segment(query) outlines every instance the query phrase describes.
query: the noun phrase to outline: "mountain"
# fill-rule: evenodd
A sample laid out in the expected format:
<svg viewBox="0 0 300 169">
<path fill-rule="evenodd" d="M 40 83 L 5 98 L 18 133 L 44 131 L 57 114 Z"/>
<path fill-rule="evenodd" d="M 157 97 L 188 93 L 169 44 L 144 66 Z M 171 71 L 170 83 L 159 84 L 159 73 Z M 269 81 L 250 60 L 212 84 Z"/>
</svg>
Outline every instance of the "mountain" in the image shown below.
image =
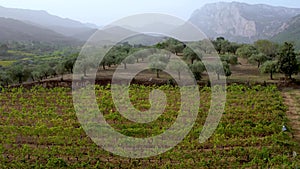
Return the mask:
<svg viewBox="0 0 300 169">
<path fill-rule="evenodd" d="M 97 26 L 90 24 L 86 23 L 86 24 L 73 20 L 67 18 L 63 18 L 53 15 L 50 14 L 45 11 L 32 10 L 24 9 L 6 8 L 0 6 L 0 17 L 9 18 L 19 20 L 26 23 L 44 28 L 52 30 L 65 36 L 71 36 L 94 29 Z"/>
<path fill-rule="evenodd" d="M 0 40 L 1 42 L 8 41 L 41 41 L 45 42 L 66 43 L 75 43 L 76 41 L 77 40 L 73 39 L 66 37 L 51 30 L 42 28 L 26 23 L 17 20 L 6 18 L 1 18 L 0 16 Z"/>
<path fill-rule="evenodd" d="M 296 47 L 296 48 L 300 50 L 300 38 L 299 40 L 300 34 L 300 15 L 298 15 L 294 17 L 283 26 L 284 30 L 278 34 L 271 38 L 271 40 L 281 43 L 288 41 L 293 42 L 295 43 Z"/>
<path fill-rule="evenodd" d="M 252 5 L 244 3 L 236 2 L 226 3 L 228 2 L 219 2 L 205 5 L 201 8 L 193 12 L 193 13 L 189 20 L 192 23 L 202 30 L 207 36 L 211 38 L 215 38 L 219 36 L 222 36 L 232 41 L 243 42 L 249 43 L 254 41 L 258 39 L 266 39 L 270 38 L 284 30 L 286 22 L 296 15 L 300 14 L 300 9 L 280 7 L 276 7 L 262 4 Z"/>
</svg>

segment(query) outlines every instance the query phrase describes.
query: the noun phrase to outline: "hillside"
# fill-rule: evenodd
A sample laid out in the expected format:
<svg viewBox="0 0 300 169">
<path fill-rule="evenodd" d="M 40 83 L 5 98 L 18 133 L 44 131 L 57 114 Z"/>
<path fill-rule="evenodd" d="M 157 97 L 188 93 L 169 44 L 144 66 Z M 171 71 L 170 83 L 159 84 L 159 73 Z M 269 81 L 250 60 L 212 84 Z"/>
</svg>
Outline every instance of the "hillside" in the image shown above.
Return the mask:
<svg viewBox="0 0 300 169">
<path fill-rule="evenodd" d="M 221 2 L 219 3 L 214 3 L 208 4 L 197 10 L 193 13 L 189 20 L 192 23 L 198 27 L 207 34 L 207 36 L 211 38 L 215 38 L 219 36 L 223 36 L 228 39 L 232 41 L 243 42 L 252 42 L 258 39 L 263 39 L 270 38 L 282 31 L 284 28 L 285 23 L 298 14 L 300 14 L 300 9 L 287 8 L 283 7 L 277 7 L 266 5 L 258 4 L 260 5 L 250 5 L 245 3 L 233 2 L 229 3 Z"/>
<path fill-rule="evenodd" d="M 63 18 L 53 15 L 50 14 L 45 11 L 41 11 L 24 9 L 6 8 L 0 6 L 0 17 L 15 19 L 24 22 L 37 26 L 48 29 L 50 29 L 65 36 L 72 36 L 95 28 L 95 25 L 90 24 L 86 24 L 73 20 L 67 18 Z"/>
<path fill-rule="evenodd" d="M 0 40 L 1 42 L 8 41 L 37 41 L 63 43 L 74 43 L 76 42 L 73 38 L 68 38 L 51 30 L 42 28 L 22 22 L 17 20 L 5 18 L 0 18 Z"/>
<path fill-rule="evenodd" d="M 282 43 L 286 41 L 290 41 L 295 43 L 297 49 L 300 50 L 300 39 L 299 41 L 300 33 L 300 15 L 297 15 L 297 16 L 293 18 L 288 22 L 284 25 L 285 29 L 280 33 L 276 35 L 272 38 L 272 40 L 277 42 Z"/>
</svg>

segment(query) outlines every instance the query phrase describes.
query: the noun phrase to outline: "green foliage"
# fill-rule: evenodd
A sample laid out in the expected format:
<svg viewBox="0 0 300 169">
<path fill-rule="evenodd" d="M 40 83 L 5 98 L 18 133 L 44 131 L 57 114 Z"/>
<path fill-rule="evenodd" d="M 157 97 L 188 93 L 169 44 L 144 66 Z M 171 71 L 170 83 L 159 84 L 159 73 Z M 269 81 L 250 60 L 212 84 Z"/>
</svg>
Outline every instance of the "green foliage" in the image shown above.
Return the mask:
<svg viewBox="0 0 300 169">
<path fill-rule="evenodd" d="M 6 72 L 0 72 L 0 86 L 8 86 L 9 84 L 13 82 L 13 80 L 10 75 Z"/>
<path fill-rule="evenodd" d="M 67 164 L 63 159 L 59 158 L 52 158 L 48 159 L 48 161 L 46 165 L 46 167 L 51 168 L 58 168 L 65 167 L 69 166 Z"/>
<path fill-rule="evenodd" d="M 296 57 L 297 62 L 299 70 L 300 73 L 300 57 L 299 53 Z"/>
<path fill-rule="evenodd" d="M 224 54 L 230 50 L 230 42 L 223 37 L 219 37 L 217 38 L 216 39 L 216 40 L 212 42 L 214 44 L 216 51 L 220 54 Z"/>
<path fill-rule="evenodd" d="M 245 44 L 243 45 L 237 49 L 236 53 L 238 57 L 247 58 L 251 57 L 253 54 L 258 54 L 258 53 L 257 49 L 253 46 L 251 45 Z"/>
<path fill-rule="evenodd" d="M 221 60 L 222 61 L 227 62 L 229 64 L 233 65 L 237 65 L 238 64 L 238 60 L 237 56 L 236 56 L 232 54 L 225 54 L 227 55 L 222 55 L 220 56 Z"/>
<path fill-rule="evenodd" d="M 10 67 L 8 71 L 13 80 L 18 82 L 20 84 L 28 79 L 30 75 L 30 73 L 28 69 L 22 65 L 15 65 L 11 67 Z"/>
<path fill-rule="evenodd" d="M 214 45 L 212 43 L 209 39 L 205 39 L 199 42 L 201 43 L 199 44 L 201 49 L 204 53 L 210 54 L 214 51 L 215 51 Z"/>
<path fill-rule="evenodd" d="M 278 51 L 278 48 L 279 46 L 273 42 L 272 42 L 268 40 L 259 40 L 255 42 L 254 41 L 254 45 L 257 50 L 261 53 L 265 54 L 267 57 L 274 58 L 276 55 Z"/>
<path fill-rule="evenodd" d="M 170 61 L 168 65 L 168 69 L 175 71 L 178 73 L 178 78 L 180 81 L 181 77 L 181 72 L 187 70 L 188 68 L 187 66 L 183 61 L 179 60 L 173 60 L 175 59 L 171 60 Z"/>
<path fill-rule="evenodd" d="M 61 79 L 63 80 L 63 76 L 66 72 L 67 68 L 66 70 L 64 63 L 59 63 L 59 64 L 55 66 L 55 70 L 56 74 L 61 75 Z"/>
<path fill-rule="evenodd" d="M 249 62 L 252 63 L 256 63 L 258 68 L 262 65 L 261 64 L 268 60 L 268 57 L 263 53 L 259 53 L 257 54 L 252 54 L 250 58 L 248 58 Z"/>
<path fill-rule="evenodd" d="M 297 63 L 295 49 L 294 50 L 294 45 L 291 43 L 285 42 L 281 49 L 279 53 L 278 67 L 280 72 L 284 74 L 290 78 L 291 78 L 293 74 L 295 74 L 299 72 L 299 68 Z"/>
<path fill-rule="evenodd" d="M 193 64 L 195 60 L 202 60 L 200 59 L 204 56 L 200 55 L 202 53 L 197 53 L 190 48 L 189 47 L 185 47 L 183 51 L 183 58 L 186 60 L 190 60 L 190 63 Z"/>
<path fill-rule="evenodd" d="M 171 38 L 170 38 L 165 41 L 161 43 L 159 43 L 155 46 L 159 49 L 165 49 L 177 55 L 177 54 L 182 52 L 184 48 L 185 45 L 179 41 L 175 39 Z"/>
<path fill-rule="evenodd" d="M 202 76 L 200 75 L 205 71 L 205 67 L 204 64 L 200 61 L 194 61 L 196 62 L 192 62 L 194 63 L 189 65 L 189 66 L 191 70 L 194 75 L 196 80 L 201 80 Z"/>
<path fill-rule="evenodd" d="M 278 72 L 278 61 L 269 61 L 271 60 L 267 61 L 263 64 L 262 65 L 260 68 L 260 72 L 263 73 L 269 73 L 270 75 L 270 79 L 273 80 L 273 74 Z"/>
<path fill-rule="evenodd" d="M 213 62 L 209 62 L 207 66 L 209 67 L 208 71 L 212 71 L 217 74 L 217 77 L 219 81 L 220 79 L 220 75 L 223 76 L 227 76 L 225 77 L 231 76 L 232 72 L 231 71 L 230 66 L 227 62 L 223 61 L 221 64 Z"/>
<path fill-rule="evenodd" d="M 159 72 L 163 71 L 166 67 L 169 60 L 170 59 L 165 56 L 166 55 L 159 54 L 155 54 L 153 55 L 152 55 L 148 57 L 149 63 L 149 69 L 150 69 L 156 72 L 156 77 L 159 78 Z"/>
</svg>

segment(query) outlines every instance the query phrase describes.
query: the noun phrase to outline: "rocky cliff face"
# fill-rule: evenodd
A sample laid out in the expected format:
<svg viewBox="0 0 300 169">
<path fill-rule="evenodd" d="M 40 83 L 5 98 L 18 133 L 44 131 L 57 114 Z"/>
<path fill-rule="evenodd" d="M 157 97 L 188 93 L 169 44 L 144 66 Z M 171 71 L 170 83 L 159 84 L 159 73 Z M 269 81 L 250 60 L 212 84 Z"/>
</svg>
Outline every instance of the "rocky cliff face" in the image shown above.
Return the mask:
<svg viewBox="0 0 300 169">
<path fill-rule="evenodd" d="M 294 42 L 296 49 L 300 50 L 300 39 L 299 41 L 300 33 L 300 15 L 297 15 L 283 25 L 281 29 L 283 30 L 270 39 L 279 43 L 282 43 L 287 41 L 292 42 Z"/>
<path fill-rule="evenodd" d="M 281 7 L 274 7 L 266 5 L 251 5 L 243 3 L 234 2 L 230 3 L 221 2 L 219 3 L 207 4 L 200 9 L 196 10 L 191 17 L 189 21 L 204 31 L 209 38 L 215 38 L 219 36 L 223 36 L 228 39 L 233 41 L 244 42 L 252 42 L 259 39 L 269 38 L 277 34 L 285 29 L 285 25 L 288 20 L 300 13 L 300 9 L 293 9 Z"/>
</svg>

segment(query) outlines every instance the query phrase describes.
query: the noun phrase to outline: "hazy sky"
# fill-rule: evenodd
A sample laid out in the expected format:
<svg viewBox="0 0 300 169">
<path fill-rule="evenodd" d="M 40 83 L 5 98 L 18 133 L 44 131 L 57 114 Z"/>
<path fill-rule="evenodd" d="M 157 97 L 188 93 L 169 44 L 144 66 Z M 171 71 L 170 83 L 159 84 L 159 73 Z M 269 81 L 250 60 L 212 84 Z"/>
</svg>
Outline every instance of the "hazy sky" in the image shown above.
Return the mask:
<svg viewBox="0 0 300 169">
<path fill-rule="evenodd" d="M 81 21 L 82 22 L 87 22 L 94 23 L 98 25 L 105 25 L 110 23 L 113 21 L 123 17 L 141 13 L 162 13 L 172 15 L 184 19 L 188 19 L 194 10 L 199 8 L 205 4 L 219 1 L 221 0 L 21 0 L 0 0 L 0 6 L 16 8 L 20 8 L 40 10 L 45 10 L 50 13 L 56 15 L 66 18 L 69 18 Z M 242 2 L 253 4 L 267 4 L 276 6 L 280 6 L 300 8 L 300 4 L 299 0 L 236 0 Z M 230 2 L 233 0 L 223 0 L 222 1 Z"/>
</svg>

